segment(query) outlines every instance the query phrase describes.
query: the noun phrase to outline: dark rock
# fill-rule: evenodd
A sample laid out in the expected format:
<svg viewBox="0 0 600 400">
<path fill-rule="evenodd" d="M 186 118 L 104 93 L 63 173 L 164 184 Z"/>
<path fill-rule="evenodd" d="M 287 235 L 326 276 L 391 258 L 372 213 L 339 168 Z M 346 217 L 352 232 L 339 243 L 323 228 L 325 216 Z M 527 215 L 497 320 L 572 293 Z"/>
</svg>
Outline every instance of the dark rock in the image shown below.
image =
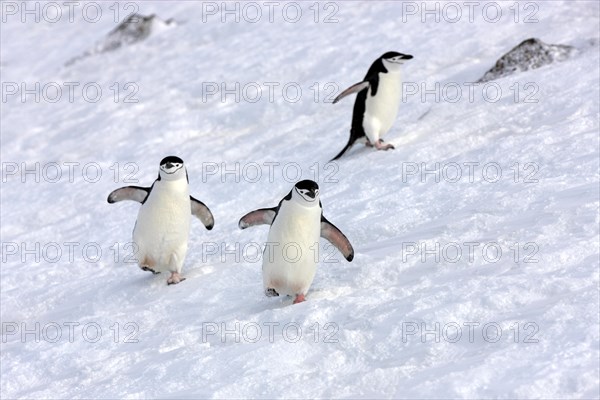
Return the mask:
<svg viewBox="0 0 600 400">
<path fill-rule="evenodd" d="M 536 38 L 532 38 L 524 41 L 502 56 L 496 63 L 494 67 L 485 73 L 483 77 L 477 81 L 481 83 L 507 76 L 519 72 L 538 68 L 542 66 L 567 59 L 574 52 L 575 48 L 571 46 L 547 44 Z"/>
<path fill-rule="evenodd" d="M 101 43 L 97 49 L 97 52 L 103 52 L 115 50 L 125 45 L 129 45 L 146 39 L 151 34 L 153 30 L 163 26 L 169 25 L 173 22 L 172 18 L 166 21 L 161 20 L 153 14 L 148 16 L 133 14 L 122 22 L 113 30 L 109 33 L 103 43 Z"/>
<path fill-rule="evenodd" d="M 155 15 L 144 16 L 139 14 L 132 14 L 109 33 L 103 41 L 99 43 L 92 49 L 85 52 L 85 53 L 70 60 L 66 63 L 67 67 L 84 58 L 97 54 L 116 50 L 124 46 L 127 46 L 141 41 L 149 37 L 153 32 L 169 26 L 174 23 L 173 19 L 169 19 L 165 21 L 162 20 Z"/>
</svg>

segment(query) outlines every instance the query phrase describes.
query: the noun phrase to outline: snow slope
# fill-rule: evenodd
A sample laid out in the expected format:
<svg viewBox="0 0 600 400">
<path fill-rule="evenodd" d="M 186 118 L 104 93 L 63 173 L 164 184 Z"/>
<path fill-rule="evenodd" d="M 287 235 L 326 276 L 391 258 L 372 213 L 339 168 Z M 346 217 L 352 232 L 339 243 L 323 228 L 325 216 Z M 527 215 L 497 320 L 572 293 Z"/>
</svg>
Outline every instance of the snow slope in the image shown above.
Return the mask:
<svg viewBox="0 0 600 400">
<path fill-rule="evenodd" d="M 176 21 L 136 44 L 64 64 L 91 49 L 115 27 L 114 8 L 125 18 L 127 3 L 101 3 L 102 17 L 93 24 L 82 17 L 82 2 L 71 21 L 64 15 L 56 22 L 25 20 L 4 10 L 1 31 L 2 114 L 1 123 L 2 190 L 0 195 L 2 248 L 1 288 L 1 398 L 599 398 L 599 392 L 599 65 L 598 37 L 600 8 L 597 2 L 567 1 L 516 3 L 520 13 L 515 17 L 515 3 L 481 3 L 470 22 L 465 5 L 457 23 L 447 3 L 440 3 L 439 23 L 431 15 L 421 22 L 420 2 L 321 2 L 316 23 L 313 3 L 301 3 L 302 19 L 292 24 L 293 8 L 283 18 L 281 2 L 269 22 L 267 5 L 256 2 L 264 14 L 255 24 L 249 8 L 239 21 L 210 14 L 221 2 L 136 2 L 140 13 Z M 323 245 L 316 277 L 306 302 L 291 306 L 291 299 L 264 297 L 257 246 L 266 240 L 267 226 L 240 231 L 236 221 L 251 209 L 275 206 L 300 177 L 319 180 L 325 215 L 347 235 L 357 251 L 352 264 Z M 215 228 L 209 232 L 194 220 L 182 284 L 167 287 L 164 275 L 151 276 L 127 261 L 129 241 L 139 206 L 133 203 L 106 204 L 108 192 L 126 184 L 151 185 L 161 158 L 172 153 L 186 160 L 192 194 L 209 205 L 216 218 Z M 405 97 L 397 123 L 385 139 L 397 146 L 395 151 L 376 152 L 358 145 L 336 164 L 326 164 L 347 141 L 353 98 L 332 106 L 325 99 L 361 79 L 373 59 L 391 49 L 415 56 L 405 67 L 405 81 L 415 94 Z M 480 86 L 469 100 L 467 82 L 475 82 L 503 54 L 529 36 L 581 49 L 571 60 L 503 78 L 485 96 Z M 13 84 L 29 87 L 49 85 L 46 99 L 9 94 Z M 210 92 L 222 84 L 234 89 L 236 82 L 249 91 L 238 100 Z M 103 91 L 97 103 L 87 102 L 81 88 L 92 83 Z M 55 104 L 52 89 L 70 82 L 78 83 L 71 101 L 66 90 Z M 502 8 L 502 19 L 490 23 L 480 12 L 487 5 Z M 420 96 L 437 84 L 447 92 Z M 262 88 L 262 99 L 253 103 L 256 86 Z M 462 89 L 462 99 L 453 102 L 456 86 Z M 533 11 L 537 22 L 524 23 Z M 303 94 L 293 103 L 297 86 Z M 137 103 L 124 102 L 129 93 Z"/>
</svg>

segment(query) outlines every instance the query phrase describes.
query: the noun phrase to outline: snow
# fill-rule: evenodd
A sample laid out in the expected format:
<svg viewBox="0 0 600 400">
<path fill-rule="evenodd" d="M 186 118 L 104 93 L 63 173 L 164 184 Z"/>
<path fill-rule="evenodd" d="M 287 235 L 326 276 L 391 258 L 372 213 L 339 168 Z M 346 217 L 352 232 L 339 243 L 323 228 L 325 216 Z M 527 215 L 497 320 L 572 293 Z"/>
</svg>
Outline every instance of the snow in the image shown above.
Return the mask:
<svg viewBox="0 0 600 400">
<path fill-rule="evenodd" d="M 599 398 L 599 266 L 599 5 L 595 2 L 554 1 L 533 3 L 481 3 L 470 22 L 461 2 L 462 17 L 455 23 L 422 16 L 421 2 L 321 2 L 316 24 L 313 3 L 299 3 L 303 13 L 297 24 L 284 20 L 281 2 L 269 23 L 267 5 L 257 2 L 263 13 L 258 22 L 221 20 L 221 2 L 101 2 L 102 16 L 95 24 L 84 20 L 81 2 L 70 23 L 65 5 L 57 23 L 12 14 L 3 1 L 1 32 L 2 113 L 1 126 L 2 189 L 0 194 L 2 247 L 1 290 L 1 397 L 6 398 Z M 293 305 L 290 298 L 267 298 L 262 294 L 261 263 L 256 247 L 266 240 L 268 227 L 238 230 L 237 219 L 252 209 L 275 206 L 299 178 L 318 178 L 325 215 L 348 236 L 356 251 L 352 264 L 323 244 L 317 274 L 305 303 Z M 155 179 L 160 159 L 174 153 L 187 163 L 191 194 L 208 205 L 216 218 L 212 232 L 194 220 L 181 285 L 166 286 L 166 276 L 144 273 L 126 259 L 139 204 L 107 204 L 106 197 L 113 189 L 130 184 L 148 186 Z M 326 164 L 347 141 L 353 98 L 332 106 L 326 100 L 361 79 L 373 60 L 390 49 L 415 56 L 404 67 L 405 86 L 417 93 L 405 96 L 395 127 L 385 138 L 397 149 L 380 153 L 357 145 L 336 164 Z M 470 86 L 503 54 L 530 36 L 552 44 L 574 45 L 580 50 L 571 59 L 493 81 L 485 94 L 479 85 L 469 99 Z M 130 11 L 125 5 L 137 4 L 139 13 L 176 21 L 143 41 L 67 63 L 97 45 Z M 231 93 L 221 102 L 221 84 L 232 90 L 237 82 L 248 91 L 238 102 Z M 503 17 L 495 24 L 482 17 L 482 7 L 501 7 Z M 83 87 L 91 83 L 103 91 L 97 102 L 85 101 Z M 37 102 L 20 88 L 33 89 L 37 81 L 48 93 Z M 438 100 L 424 92 L 437 84 L 448 91 Z M 260 101 L 251 101 L 258 86 L 263 91 Z M 303 91 L 298 101 L 292 102 L 297 86 Z M 458 86 L 463 97 L 450 102 Z M 52 104 L 57 85 L 62 97 Z M 323 22 L 334 11 L 337 22 Z M 523 22 L 533 11 L 537 22 Z M 67 88 L 75 83 L 72 102 Z"/>
</svg>

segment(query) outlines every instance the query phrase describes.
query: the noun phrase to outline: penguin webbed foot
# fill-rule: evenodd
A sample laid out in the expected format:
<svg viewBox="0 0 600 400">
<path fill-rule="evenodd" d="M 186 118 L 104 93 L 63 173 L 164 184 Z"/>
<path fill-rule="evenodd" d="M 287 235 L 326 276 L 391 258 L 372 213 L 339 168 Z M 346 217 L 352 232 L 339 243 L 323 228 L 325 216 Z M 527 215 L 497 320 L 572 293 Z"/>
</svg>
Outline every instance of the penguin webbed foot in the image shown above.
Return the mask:
<svg viewBox="0 0 600 400">
<path fill-rule="evenodd" d="M 159 274 L 160 274 L 160 271 L 156 271 L 146 266 L 144 266 L 140 268 L 144 271 L 145 271 L 153 273 L 154 275 Z"/>
<path fill-rule="evenodd" d="M 172 272 L 170 277 L 169 277 L 167 281 L 167 285 L 177 284 L 187 279 L 183 277 L 178 273 L 176 272 Z"/>
<path fill-rule="evenodd" d="M 395 147 L 391 144 L 384 144 L 384 143 L 383 139 L 378 139 L 378 140 L 375 144 L 371 143 L 369 139 L 368 138 L 364 144 L 368 147 L 374 147 L 378 150 L 384 150 L 395 149 Z"/>
<path fill-rule="evenodd" d="M 293 304 L 295 304 L 300 303 L 305 301 L 305 297 L 304 294 L 297 294 L 293 302 Z"/>
<path fill-rule="evenodd" d="M 384 144 L 384 141 L 381 139 L 379 139 L 375 144 L 376 149 L 379 150 L 386 150 L 395 149 L 395 147 L 391 144 Z"/>
</svg>

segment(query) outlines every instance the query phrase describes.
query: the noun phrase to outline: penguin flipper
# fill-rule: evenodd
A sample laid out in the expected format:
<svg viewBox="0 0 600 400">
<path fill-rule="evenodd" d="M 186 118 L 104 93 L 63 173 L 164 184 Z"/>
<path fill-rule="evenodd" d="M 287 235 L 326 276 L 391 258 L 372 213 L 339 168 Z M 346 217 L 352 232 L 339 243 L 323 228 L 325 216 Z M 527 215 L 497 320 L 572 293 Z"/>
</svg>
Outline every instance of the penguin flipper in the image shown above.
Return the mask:
<svg viewBox="0 0 600 400">
<path fill-rule="evenodd" d="M 359 92 L 364 89 L 370 86 L 370 82 L 366 80 L 361 82 L 360 82 L 353 85 L 348 88 L 341 93 L 333 100 L 333 104 L 337 103 L 338 101 L 347 96 L 354 93 Z"/>
<path fill-rule="evenodd" d="M 266 224 L 271 225 L 274 219 L 277 212 L 277 208 L 265 208 L 252 211 L 243 216 L 240 220 L 238 224 L 240 229 L 245 229 L 252 226 Z"/>
<path fill-rule="evenodd" d="M 207 229 L 210 230 L 214 227 L 214 219 L 213 215 L 209 209 L 205 204 L 191 196 L 190 195 L 191 207 L 191 213 L 200 220 Z"/>
<path fill-rule="evenodd" d="M 130 200 L 138 202 L 143 203 L 150 192 L 150 188 L 146 187 L 128 186 L 117 189 L 110 193 L 107 199 L 108 203 L 113 203 L 125 200 Z"/>
<path fill-rule="evenodd" d="M 330 222 L 322 215 L 321 218 L 321 232 L 320 236 L 327 240 L 337 248 L 348 261 L 352 261 L 354 257 L 354 250 L 351 244 L 345 235 L 334 225 Z"/>
</svg>

